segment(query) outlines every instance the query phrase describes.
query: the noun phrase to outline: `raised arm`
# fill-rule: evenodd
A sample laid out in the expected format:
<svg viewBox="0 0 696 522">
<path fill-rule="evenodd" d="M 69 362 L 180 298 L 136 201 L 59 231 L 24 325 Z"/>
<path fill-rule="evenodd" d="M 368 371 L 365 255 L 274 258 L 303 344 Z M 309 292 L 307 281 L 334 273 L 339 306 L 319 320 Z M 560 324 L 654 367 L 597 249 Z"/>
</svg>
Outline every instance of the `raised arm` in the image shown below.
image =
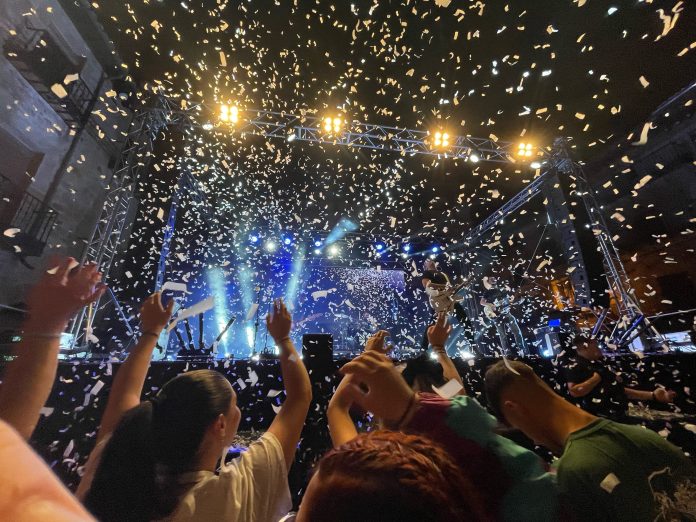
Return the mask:
<svg viewBox="0 0 696 522">
<path fill-rule="evenodd" d="M 344 377 L 338 386 L 328 405 L 327 412 L 328 424 L 332 442 L 334 447 L 347 443 L 358 435 L 357 430 L 350 415 L 350 409 L 354 401 L 355 385 L 351 383 L 350 377 Z"/>
<path fill-rule="evenodd" d="M 106 436 L 112 433 L 125 412 L 139 405 L 152 354 L 160 334 L 169 321 L 175 301 L 170 300 L 165 309 L 161 301 L 161 293 L 157 292 L 147 298 L 140 309 L 141 331 L 141 337 L 115 375 L 96 441 L 97 445 Z"/>
<path fill-rule="evenodd" d="M 0 417 L 17 430 L 20 435 L 26 439 L 30 437 L 38 422 L 40 410 L 48 398 L 56 376 L 60 338 L 74 314 L 80 309 L 98 298 L 106 288 L 101 282 L 101 274 L 94 263 L 80 267 L 74 258 L 65 258 L 57 266 L 45 273 L 28 298 L 29 316 L 23 327 L 22 339 L 15 349 L 16 358 L 7 367 L 0 392 Z"/>
<path fill-rule="evenodd" d="M 280 361 L 282 376 L 285 388 L 286 398 L 281 409 L 267 431 L 276 436 L 282 446 L 288 470 L 294 459 L 296 449 L 312 398 L 311 385 L 307 371 L 289 336 L 292 322 L 291 317 L 282 300 L 275 300 L 273 308 L 273 314 L 266 317 L 267 328 L 280 350 Z"/>
<path fill-rule="evenodd" d="M 428 340 L 434 352 L 437 356 L 437 360 L 443 369 L 443 376 L 447 382 L 453 379 L 457 381 L 464 389 L 463 394 L 466 394 L 464 387 L 463 381 L 453 362 L 447 354 L 445 347 L 447 341 L 452 330 L 452 326 L 448 324 L 446 313 L 439 313 L 436 323 L 428 329 Z"/>
</svg>

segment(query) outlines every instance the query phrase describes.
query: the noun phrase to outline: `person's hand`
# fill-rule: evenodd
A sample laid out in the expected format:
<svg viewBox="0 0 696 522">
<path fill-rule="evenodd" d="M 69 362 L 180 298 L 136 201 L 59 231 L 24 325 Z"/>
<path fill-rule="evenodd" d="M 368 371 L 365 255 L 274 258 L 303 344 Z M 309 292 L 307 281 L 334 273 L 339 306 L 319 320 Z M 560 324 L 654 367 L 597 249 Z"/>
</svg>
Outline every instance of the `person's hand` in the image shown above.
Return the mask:
<svg viewBox="0 0 696 522">
<path fill-rule="evenodd" d="M 277 343 L 288 337 L 291 329 L 292 319 L 282 299 L 275 299 L 273 305 L 273 314 L 269 313 L 266 318 L 266 323 L 268 332 Z"/>
<path fill-rule="evenodd" d="M 162 306 L 161 296 L 161 292 L 156 292 L 146 299 L 140 309 L 140 318 L 143 333 L 147 332 L 159 335 L 168 323 L 171 317 L 175 302 L 172 298 L 167 304 L 166 308 Z"/>
<path fill-rule="evenodd" d="M 452 330 L 452 326 L 448 324 L 447 315 L 441 312 L 438 316 L 436 323 L 428 328 L 427 334 L 429 343 L 433 346 L 444 347 Z"/>
<path fill-rule="evenodd" d="M 328 407 L 340 410 L 348 411 L 356 399 L 356 387 L 352 385 L 352 379 L 350 376 L 346 376 L 340 382 L 329 403 Z"/>
<path fill-rule="evenodd" d="M 676 392 L 662 388 L 656 388 L 653 393 L 656 401 L 667 404 L 673 402 L 676 396 Z"/>
<path fill-rule="evenodd" d="M 72 256 L 54 263 L 52 268 L 45 272 L 39 282 L 31 291 L 27 300 L 29 312 L 29 324 L 31 329 L 39 329 L 44 333 L 63 333 L 69 321 L 77 311 L 100 297 L 106 289 L 106 285 L 101 282 L 102 275 L 94 262 L 81 266 Z"/>
<path fill-rule="evenodd" d="M 342 367 L 339 372 L 351 377 L 351 382 L 346 383 L 346 386 L 351 388 L 350 392 L 353 396 L 355 402 L 365 409 L 371 412 L 388 423 L 395 423 L 402 419 L 414 400 L 414 394 L 393 364 L 386 356 L 375 351 L 367 351 Z M 357 385 L 363 385 L 368 389 L 366 393 Z"/>
<path fill-rule="evenodd" d="M 390 344 L 385 345 L 385 339 L 389 336 L 388 332 L 384 330 L 380 330 L 373 335 L 369 337 L 366 343 L 364 351 L 375 351 L 379 353 L 386 354 L 394 347 Z"/>
</svg>

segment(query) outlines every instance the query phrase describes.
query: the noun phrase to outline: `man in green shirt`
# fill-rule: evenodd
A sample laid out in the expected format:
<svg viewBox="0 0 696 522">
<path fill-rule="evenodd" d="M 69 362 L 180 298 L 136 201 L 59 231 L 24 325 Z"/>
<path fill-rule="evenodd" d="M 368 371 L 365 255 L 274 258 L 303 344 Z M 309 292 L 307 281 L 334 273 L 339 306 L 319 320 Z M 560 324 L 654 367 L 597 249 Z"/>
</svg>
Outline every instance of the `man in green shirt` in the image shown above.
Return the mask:
<svg viewBox="0 0 696 522">
<path fill-rule="evenodd" d="M 557 478 L 563 501 L 578 520 L 610 520 L 650 521 L 657 520 L 682 520 L 696 513 L 696 468 L 680 450 L 652 431 L 636 426 L 630 426 L 599 418 L 576 407 L 558 395 L 536 375 L 530 367 L 518 361 L 500 361 L 488 369 L 485 379 L 486 392 L 490 406 L 501 421 L 522 431 L 537 444 L 544 446 L 560 456 L 557 465 Z"/>
</svg>

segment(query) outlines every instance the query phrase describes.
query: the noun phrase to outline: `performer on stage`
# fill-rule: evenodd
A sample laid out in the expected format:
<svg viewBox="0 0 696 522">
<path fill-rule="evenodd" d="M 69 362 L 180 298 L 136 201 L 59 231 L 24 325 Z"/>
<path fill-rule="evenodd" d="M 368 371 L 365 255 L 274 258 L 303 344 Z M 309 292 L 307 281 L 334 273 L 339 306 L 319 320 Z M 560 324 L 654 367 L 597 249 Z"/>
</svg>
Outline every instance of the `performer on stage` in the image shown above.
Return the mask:
<svg viewBox="0 0 696 522">
<path fill-rule="evenodd" d="M 457 291 L 463 287 L 463 285 L 452 285 L 449 278 L 445 273 L 438 270 L 437 265 L 432 259 L 427 259 L 424 263 L 424 269 L 422 277 L 422 284 L 428 297 L 430 305 L 433 311 L 433 316 L 432 320 L 428 325 L 425 330 L 421 346 L 426 351 L 428 347 L 428 341 L 427 332 L 429 327 L 434 325 L 439 313 L 451 314 L 455 316 L 460 324 L 465 327 L 465 332 L 471 331 L 469 318 L 461 304 L 463 297 L 457 294 Z M 480 355 L 478 348 L 473 342 L 469 344 L 475 352 Z"/>
<path fill-rule="evenodd" d="M 511 300 L 508 293 L 499 288 L 497 278 L 493 277 L 484 277 L 483 283 L 486 290 L 481 298 L 480 303 L 484 308 L 484 314 L 494 325 L 499 338 L 503 354 L 507 355 L 509 354 L 517 356 L 527 353 L 525 342 L 518 322 L 511 312 Z M 514 339 L 514 347 L 508 341 L 508 329 Z"/>
</svg>

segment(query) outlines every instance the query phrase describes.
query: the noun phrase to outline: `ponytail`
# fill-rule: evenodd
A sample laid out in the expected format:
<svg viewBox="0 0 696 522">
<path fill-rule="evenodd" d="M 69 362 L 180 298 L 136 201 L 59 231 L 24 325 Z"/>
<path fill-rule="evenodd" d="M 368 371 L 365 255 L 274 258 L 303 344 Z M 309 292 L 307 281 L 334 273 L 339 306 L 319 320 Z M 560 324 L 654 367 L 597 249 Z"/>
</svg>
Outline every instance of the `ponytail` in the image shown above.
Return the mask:
<svg viewBox="0 0 696 522">
<path fill-rule="evenodd" d="M 115 430 L 105 448 L 90 489 L 85 497 L 85 505 L 100 522 L 146 522 L 163 518 L 173 513 L 185 491 L 178 482 L 178 475 L 195 469 L 198 452 L 206 430 L 220 415 L 228 413 L 233 395 L 232 387 L 223 375 L 211 370 L 196 370 L 178 376 L 166 383 L 156 398 L 144 402 L 127 412 Z"/>
</svg>

